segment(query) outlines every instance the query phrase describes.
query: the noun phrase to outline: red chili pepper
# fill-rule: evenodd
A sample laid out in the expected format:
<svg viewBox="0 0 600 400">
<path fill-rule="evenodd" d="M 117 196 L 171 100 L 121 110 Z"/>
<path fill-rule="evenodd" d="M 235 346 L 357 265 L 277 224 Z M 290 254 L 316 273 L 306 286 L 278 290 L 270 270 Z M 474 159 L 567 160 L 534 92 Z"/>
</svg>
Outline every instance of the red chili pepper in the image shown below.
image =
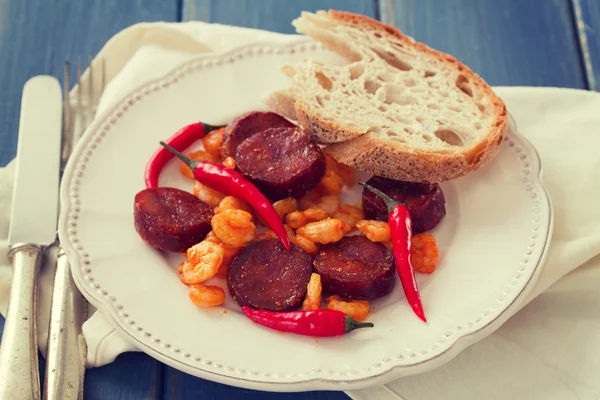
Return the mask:
<svg viewBox="0 0 600 400">
<path fill-rule="evenodd" d="M 359 181 L 359 184 L 372 192 L 384 201 L 388 209 L 388 223 L 390 227 L 391 237 L 396 265 L 403 289 L 407 299 L 415 314 L 423 321 L 427 322 L 424 312 L 411 260 L 412 222 L 410 215 L 406 207 L 392 199 L 384 193 L 368 184 Z"/>
<path fill-rule="evenodd" d="M 269 227 L 277 236 L 287 251 L 291 249 L 288 235 L 281 219 L 269 201 L 252 183 L 247 180 L 238 172 L 232 169 L 227 168 L 222 165 L 202 160 L 192 160 L 165 143 L 161 141 L 160 144 L 168 151 L 180 159 L 189 166 L 193 173 L 196 180 L 222 193 L 236 197 L 246 201 L 249 205 L 255 209 Z"/>
<path fill-rule="evenodd" d="M 255 310 L 247 306 L 243 306 L 242 309 L 246 316 L 254 322 L 269 328 L 281 331 L 310 336 L 318 336 L 323 337 L 344 335 L 358 328 L 373 327 L 373 323 L 365 323 L 359 322 L 340 311 L 332 310 L 303 311 L 281 312 L 276 312 L 261 310 Z"/>
<path fill-rule="evenodd" d="M 204 137 L 207 133 L 220 127 L 202 123 L 193 123 L 182 128 L 166 141 L 172 147 L 179 151 L 183 151 L 196 141 Z M 174 156 L 164 148 L 161 147 L 154 153 L 147 163 L 145 171 L 145 183 L 147 188 L 154 188 L 158 187 L 158 180 L 160 173 L 169 160 Z"/>
</svg>

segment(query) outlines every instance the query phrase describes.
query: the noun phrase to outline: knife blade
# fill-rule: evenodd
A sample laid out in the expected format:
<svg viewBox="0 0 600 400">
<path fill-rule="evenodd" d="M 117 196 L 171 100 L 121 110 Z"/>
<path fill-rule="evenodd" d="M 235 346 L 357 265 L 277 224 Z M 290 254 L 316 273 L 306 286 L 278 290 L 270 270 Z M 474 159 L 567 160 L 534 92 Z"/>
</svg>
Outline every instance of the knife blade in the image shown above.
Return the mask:
<svg viewBox="0 0 600 400">
<path fill-rule="evenodd" d="M 7 314 L 0 349 L 0 400 L 40 399 L 40 388 L 36 326 L 37 284 L 39 270 L 48 246 L 55 242 L 58 213 L 58 198 L 61 142 L 62 100 L 60 85 L 56 78 L 49 76 L 36 76 L 27 81 L 23 90 L 17 150 L 15 178 L 9 233 L 9 256 L 14 268 Z"/>
</svg>

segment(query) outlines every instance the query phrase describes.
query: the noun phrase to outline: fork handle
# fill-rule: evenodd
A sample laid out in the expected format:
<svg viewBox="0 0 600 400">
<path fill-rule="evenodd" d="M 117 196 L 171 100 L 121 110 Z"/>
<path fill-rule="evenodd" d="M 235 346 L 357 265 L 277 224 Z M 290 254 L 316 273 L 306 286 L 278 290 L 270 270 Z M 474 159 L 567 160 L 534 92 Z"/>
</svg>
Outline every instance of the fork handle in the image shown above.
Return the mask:
<svg viewBox="0 0 600 400">
<path fill-rule="evenodd" d="M 87 349 L 87 345 L 80 328 L 85 320 L 87 303 L 75 285 L 70 268 L 68 259 L 62 249 L 60 249 L 57 258 L 54 287 L 51 306 L 44 387 L 43 400 L 83 399 L 83 387 Z"/>
<path fill-rule="evenodd" d="M 37 282 L 38 272 L 45 252 L 43 247 L 30 244 L 24 244 L 12 247 L 9 253 L 9 257 L 12 261 L 14 269 L 8 308 L 0 349 L 0 400 L 38 400 L 40 396 L 40 388 L 36 324 Z"/>
</svg>

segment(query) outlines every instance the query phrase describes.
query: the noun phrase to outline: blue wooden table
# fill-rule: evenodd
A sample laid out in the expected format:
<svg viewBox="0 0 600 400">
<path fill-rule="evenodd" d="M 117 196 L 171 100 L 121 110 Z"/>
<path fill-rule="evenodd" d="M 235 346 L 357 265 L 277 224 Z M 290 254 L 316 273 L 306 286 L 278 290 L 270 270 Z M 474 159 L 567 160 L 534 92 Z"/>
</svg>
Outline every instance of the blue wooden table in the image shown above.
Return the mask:
<svg viewBox="0 0 600 400">
<path fill-rule="evenodd" d="M 64 61 L 96 54 L 111 36 L 136 22 L 197 20 L 259 28 L 286 33 L 294 32 L 289 22 L 302 11 L 333 8 L 361 13 L 395 25 L 418 40 L 457 56 L 493 85 L 553 86 L 600 90 L 600 0 L 263 0 L 0 0 L 0 81 L 3 93 L 0 102 L 0 166 L 6 164 L 15 156 L 21 92 L 26 79 L 37 74 L 51 74 L 61 78 Z M 113 364 L 87 371 L 85 386 L 85 400 L 106 399 L 230 399 L 347 399 L 346 394 L 335 392 L 314 392 L 287 394 L 258 392 L 230 387 L 190 376 L 166 366 L 142 353 L 130 353 L 119 356 Z"/>
</svg>

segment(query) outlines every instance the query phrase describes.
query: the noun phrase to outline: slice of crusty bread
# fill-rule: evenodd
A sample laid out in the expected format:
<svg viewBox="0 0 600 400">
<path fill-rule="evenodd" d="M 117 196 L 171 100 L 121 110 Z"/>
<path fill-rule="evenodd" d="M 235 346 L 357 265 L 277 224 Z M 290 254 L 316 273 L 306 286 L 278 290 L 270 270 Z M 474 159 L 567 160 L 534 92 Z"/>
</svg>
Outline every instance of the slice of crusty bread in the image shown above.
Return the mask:
<svg viewBox="0 0 600 400">
<path fill-rule="evenodd" d="M 421 182 L 439 182 L 459 177 L 482 166 L 497 154 L 507 123 L 507 113 L 504 103 L 481 78 L 452 56 L 432 49 L 405 36 L 397 29 L 361 15 L 330 10 L 313 13 L 304 12 L 293 23 L 299 33 L 303 33 L 323 43 L 328 49 L 345 57 L 350 62 L 343 66 L 321 64 L 309 59 L 283 71 L 292 78 L 292 88 L 270 94 L 266 102 L 271 108 L 289 118 L 294 119 L 320 143 L 328 145 L 327 150 L 340 162 L 352 165 L 366 172 L 394 179 Z"/>
</svg>

